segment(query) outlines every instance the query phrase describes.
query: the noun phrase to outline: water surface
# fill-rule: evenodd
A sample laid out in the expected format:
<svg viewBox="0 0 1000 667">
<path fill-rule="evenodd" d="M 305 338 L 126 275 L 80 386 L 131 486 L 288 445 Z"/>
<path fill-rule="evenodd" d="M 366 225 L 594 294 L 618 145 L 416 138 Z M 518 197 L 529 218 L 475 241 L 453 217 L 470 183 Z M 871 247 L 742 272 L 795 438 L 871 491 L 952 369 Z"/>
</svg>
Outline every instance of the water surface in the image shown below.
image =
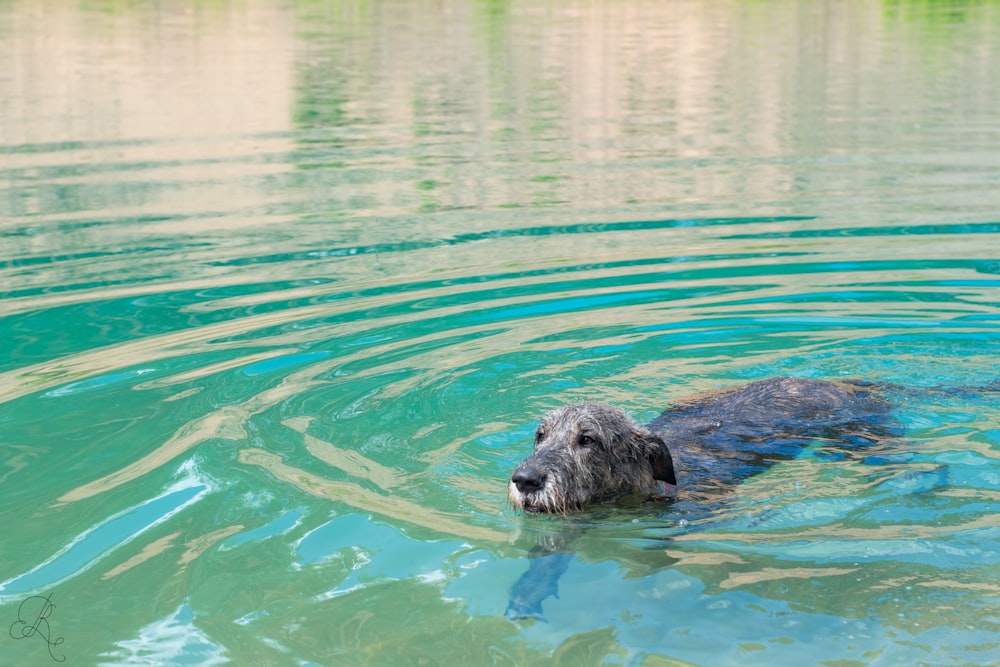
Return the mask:
<svg viewBox="0 0 1000 667">
<path fill-rule="evenodd" d="M 0 8 L 0 493 L 0 619 L 9 626 L 0 654 L 10 664 L 255 664 L 894 665 L 999 664 L 1000 398 L 988 392 L 940 392 L 996 380 L 1000 321 L 1000 9 L 994 2 L 416 2 L 61 3 L 14 0 Z M 892 392 L 906 437 L 866 456 L 833 458 L 818 447 L 741 485 L 718 514 L 687 524 L 664 507 L 608 508 L 574 520 L 518 516 L 505 502 L 508 474 L 528 450 L 538 415 L 567 401 L 609 400 L 644 421 L 684 395 L 774 376 L 871 379 L 917 389 Z M 503 610 L 534 545 L 568 538 L 575 555 L 540 620 L 508 621 Z M 48 632 L 14 638 L 44 613 Z"/>
</svg>

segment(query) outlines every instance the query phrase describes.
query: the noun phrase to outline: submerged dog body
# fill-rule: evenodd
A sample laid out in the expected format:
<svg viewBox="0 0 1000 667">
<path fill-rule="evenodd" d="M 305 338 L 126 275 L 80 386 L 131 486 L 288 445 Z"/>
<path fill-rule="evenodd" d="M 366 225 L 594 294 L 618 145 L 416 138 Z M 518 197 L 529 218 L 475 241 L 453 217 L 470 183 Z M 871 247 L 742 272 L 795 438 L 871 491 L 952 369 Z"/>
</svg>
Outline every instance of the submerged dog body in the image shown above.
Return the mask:
<svg viewBox="0 0 1000 667">
<path fill-rule="evenodd" d="M 876 442 L 892 434 L 889 403 L 875 393 L 876 386 L 859 382 L 835 382 L 790 378 L 774 378 L 727 390 L 693 397 L 662 413 L 647 426 L 638 425 L 620 409 L 597 402 L 559 408 L 545 415 L 536 433 L 534 452 L 515 469 L 509 484 L 509 497 L 515 508 L 533 512 L 560 513 L 579 511 L 589 505 L 632 495 L 642 499 L 666 496 L 676 486 L 678 496 L 702 500 L 718 495 L 721 490 L 782 460 L 794 457 L 802 448 L 818 441 L 845 448 Z"/>
</svg>

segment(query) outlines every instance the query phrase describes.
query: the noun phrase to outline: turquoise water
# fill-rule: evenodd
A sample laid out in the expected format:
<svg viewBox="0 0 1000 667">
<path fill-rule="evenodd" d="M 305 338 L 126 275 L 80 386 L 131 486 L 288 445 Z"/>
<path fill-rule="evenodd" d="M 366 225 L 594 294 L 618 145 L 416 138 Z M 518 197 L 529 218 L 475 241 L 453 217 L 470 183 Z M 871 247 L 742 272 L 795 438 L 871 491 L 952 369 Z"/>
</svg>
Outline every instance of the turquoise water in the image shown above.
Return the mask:
<svg viewBox="0 0 1000 667">
<path fill-rule="evenodd" d="M 1000 379 L 1000 86 L 1000 6 L 995 3 L 801 2 L 417 2 L 62 3 L 13 0 L 0 9 L 0 554 L 0 659 L 5 664 L 238 665 L 1000 665 L 1000 395 L 933 391 Z M 837 460 L 818 448 L 741 484 L 719 514 L 687 524 L 662 506 L 607 509 L 574 519 L 521 517 L 506 504 L 506 485 L 544 410 L 572 401 L 605 399 L 646 420 L 688 394 L 775 376 L 872 379 L 923 389 L 893 393 L 906 437 L 865 457 Z M 575 554 L 540 620 L 509 621 L 503 612 L 536 544 L 562 541 Z"/>
</svg>

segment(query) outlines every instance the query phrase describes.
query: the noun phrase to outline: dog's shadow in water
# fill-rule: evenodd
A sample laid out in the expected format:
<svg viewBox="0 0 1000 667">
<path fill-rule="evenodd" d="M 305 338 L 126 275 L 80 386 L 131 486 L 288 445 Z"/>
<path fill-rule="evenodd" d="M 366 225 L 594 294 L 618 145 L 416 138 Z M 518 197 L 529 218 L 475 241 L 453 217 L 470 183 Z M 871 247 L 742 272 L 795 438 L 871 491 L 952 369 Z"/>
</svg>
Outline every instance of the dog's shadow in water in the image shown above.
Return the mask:
<svg viewBox="0 0 1000 667">
<path fill-rule="evenodd" d="M 543 611 L 543 604 L 549 597 L 559 597 L 559 581 L 574 559 L 579 556 L 587 560 L 600 560 L 612 558 L 629 570 L 629 576 L 645 576 L 674 564 L 677 560 L 666 555 L 664 551 L 664 538 L 647 538 L 644 546 L 638 546 L 634 543 L 626 544 L 616 535 L 605 542 L 607 549 L 594 549 L 595 542 L 589 541 L 587 547 L 578 543 L 581 537 L 595 537 L 595 533 L 603 532 L 610 526 L 601 523 L 597 517 L 585 522 L 573 521 L 560 526 L 550 525 L 520 532 L 517 542 L 527 551 L 529 564 L 527 570 L 519 577 L 510 590 L 510 597 L 505 614 L 511 620 L 531 619 L 546 621 Z"/>
</svg>

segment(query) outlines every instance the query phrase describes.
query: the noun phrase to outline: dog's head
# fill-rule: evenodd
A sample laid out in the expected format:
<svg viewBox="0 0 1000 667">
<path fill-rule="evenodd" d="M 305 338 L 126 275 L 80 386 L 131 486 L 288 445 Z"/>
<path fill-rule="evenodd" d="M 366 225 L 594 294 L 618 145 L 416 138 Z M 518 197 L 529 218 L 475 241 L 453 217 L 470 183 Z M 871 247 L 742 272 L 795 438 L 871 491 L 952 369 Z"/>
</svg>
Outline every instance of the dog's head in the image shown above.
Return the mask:
<svg viewBox="0 0 1000 667">
<path fill-rule="evenodd" d="M 515 508 L 533 512 L 564 513 L 579 511 L 592 503 L 606 501 L 631 494 L 649 497 L 664 496 L 669 486 L 677 485 L 673 463 L 667 444 L 648 429 L 637 424 L 620 409 L 601 403 L 587 403 L 559 408 L 545 415 L 536 432 L 534 452 L 515 469 L 509 484 L 508 495 Z"/>
</svg>

